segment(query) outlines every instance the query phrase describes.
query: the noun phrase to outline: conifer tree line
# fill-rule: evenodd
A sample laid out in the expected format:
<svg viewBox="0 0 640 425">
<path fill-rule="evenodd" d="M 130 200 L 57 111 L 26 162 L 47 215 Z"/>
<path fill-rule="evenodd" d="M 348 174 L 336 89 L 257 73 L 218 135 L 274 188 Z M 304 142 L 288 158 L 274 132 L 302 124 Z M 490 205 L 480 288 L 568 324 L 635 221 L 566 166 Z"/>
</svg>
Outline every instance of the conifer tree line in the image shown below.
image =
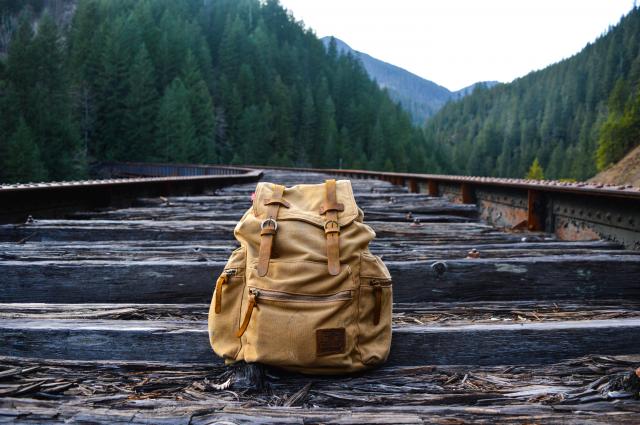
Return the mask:
<svg viewBox="0 0 640 425">
<path fill-rule="evenodd" d="M 640 144 L 640 10 L 635 6 L 619 23 L 576 55 L 551 66 L 518 79 L 511 83 L 498 85 L 490 89 L 480 87 L 462 100 L 448 104 L 427 123 L 425 132 L 428 142 L 436 144 L 447 173 L 512 177 L 524 177 L 535 162 L 546 178 L 561 178 L 586 179 L 619 160 L 636 145 Z"/>
<path fill-rule="evenodd" d="M 586 179 L 615 162 L 640 142 L 640 11 L 635 7 L 621 22 L 575 56 L 511 82 L 488 88 L 479 85 L 472 95 L 448 104 L 421 128 L 413 127 L 409 116 L 369 79 L 358 60 L 338 53 L 333 42 L 327 50 L 312 32 L 296 21 L 274 0 L 59 0 L 74 3 L 75 12 L 70 22 L 60 26 L 47 12 L 48 0 L 0 0 L 0 43 L 10 35 L 7 52 L 0 51 L 0 182 L 77 179 L 87 176 L 91 164 L 106 161 L 148 161 L 356 168 L 382 170 L 497 176 Z"/>
<path fill-rule="evenodd" d="M 412 126 L 409 116 L 369 79 L 358 60 L 338 54 L 333 43 L 327 50 L 316 36 L 295 20 L 274 0 L 78 0 L 70 25 L 61 27 L 46 13 L 34 20 L 33 9 L 22 9 L 5 58 L 0 60 L 0 181 L 8 182 L 83 178 L 91 163 L 105 161 L 145 161 L 359 168 L 402 171 L 441 171 L 439 164 L 420 129 Z M 32 2 L 42 7 L 42 0 Z"/>
</svg>

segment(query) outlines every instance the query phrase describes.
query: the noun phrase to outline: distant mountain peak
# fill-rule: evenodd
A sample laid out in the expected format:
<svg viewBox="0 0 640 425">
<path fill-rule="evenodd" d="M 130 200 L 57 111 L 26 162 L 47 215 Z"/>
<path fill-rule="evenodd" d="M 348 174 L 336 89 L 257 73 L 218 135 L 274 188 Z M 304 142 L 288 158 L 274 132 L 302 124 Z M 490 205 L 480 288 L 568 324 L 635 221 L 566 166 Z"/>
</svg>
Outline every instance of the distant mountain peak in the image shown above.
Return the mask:
<svg viewBox="0 0 640 425">
<path fill-rule="evenodd" d="M 452 92 L 452 98 L 456 100 L 466 96 L 472 93 L 477 87 L 482 86 L 487 87 L 485 88 L 490 88 L 500 83 L 499 81 L 495 81 L 485 81 L 477 82 L 461 89 L 456 91 Z"/>
<path fill-rule="evenodd" d="M 400 67 L 386 62 L 354 49 L 341 39 L 334 37 L 329 36 L 321 38 L 327 48 L 332 38 L 335 39 L 336 47 L 339 54 L 350 54 L 359 59 L 370 77 L 376 81 L 380 87 L 386 89 L 391 97 L 402 105 L 411 115 L 415 124 L 424 124 L 425 120 L 437 112 L 450 100 L 457 100 L 471 93 L 478 84 L 485 84 L 490 87 L 498 83 L 493 81 L 477 83 L 457 91 L 453 92 L 444 87 L 410 72 Z"/>
</svg>

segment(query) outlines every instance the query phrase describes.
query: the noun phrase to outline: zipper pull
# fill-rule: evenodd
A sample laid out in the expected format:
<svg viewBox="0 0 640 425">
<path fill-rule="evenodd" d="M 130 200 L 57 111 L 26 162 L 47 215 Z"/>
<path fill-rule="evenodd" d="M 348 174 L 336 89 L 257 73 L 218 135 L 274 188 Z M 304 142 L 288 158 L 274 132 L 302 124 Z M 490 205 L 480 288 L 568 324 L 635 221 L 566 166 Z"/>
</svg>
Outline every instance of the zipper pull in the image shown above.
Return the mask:
<svg viewBox="0 0 640 425">
<path fill-rule="evenodd" d="M 381 312 L 382 292 L 381 282 L 375 280 L 370 282 L 370 285 L 373 286 L 374 291 L 375 301 L 373 313 L 373 325 L 376 326 L 379 324 Z"/>
<path fill-rule="evenodd" d="M 245 332 L 249 324 L 254 307 L 256 307 L 259 294 L 259 290 L 251 289 L 249 291 L 249 303 L 242 323 L 239 329 L 236 334 L 237 337 L 241 337 Z"/>
<path fill-rule="evenodd" d="M 227 273 L 223 273 L 217 280 L 215 288 L 215 313 L 218 314 L 221 312 L 222 292 L 222 285 L 226 283 L 227 283 L 228 277 Z"/>
<path fill-rule="evenodd" d="M 229 282 L 230 277 L 236 274 L 237 270 L 235 269 L 227 269 L 223 271 L 223 272 L 217 280 L 215 290 L 215 313 L 218 314 L 221 312 L 222 294 L 222 285 Z"/>
</svg>

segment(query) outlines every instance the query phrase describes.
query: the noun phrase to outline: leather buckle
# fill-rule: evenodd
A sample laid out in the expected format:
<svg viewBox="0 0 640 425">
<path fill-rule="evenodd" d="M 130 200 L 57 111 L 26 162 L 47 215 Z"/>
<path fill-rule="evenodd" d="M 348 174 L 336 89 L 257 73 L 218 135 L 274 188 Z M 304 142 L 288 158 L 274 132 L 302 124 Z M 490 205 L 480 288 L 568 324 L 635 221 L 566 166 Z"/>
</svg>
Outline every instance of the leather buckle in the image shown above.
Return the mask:
<svg viewBox="0 0 640 425">
<path fill-rule="evenodd" d="M 261 230 L 264 230 L 267 223 L 273 223 L 273 230 L 276 231 L 277 231 L 278 225 L 277 221 L 274 219 L 270 217 L 262 221 L 260 225 Z"/>
<path fill-rule="evenodd" d="M 340 233 L 340 227 L 339 223 L 335 220 L 329 220 L 324 223 L 324 227 L 325 233 Z M 335 225 L 335 229 L 331 229 L 327 228 L 331 225 Z"/>
</svg>

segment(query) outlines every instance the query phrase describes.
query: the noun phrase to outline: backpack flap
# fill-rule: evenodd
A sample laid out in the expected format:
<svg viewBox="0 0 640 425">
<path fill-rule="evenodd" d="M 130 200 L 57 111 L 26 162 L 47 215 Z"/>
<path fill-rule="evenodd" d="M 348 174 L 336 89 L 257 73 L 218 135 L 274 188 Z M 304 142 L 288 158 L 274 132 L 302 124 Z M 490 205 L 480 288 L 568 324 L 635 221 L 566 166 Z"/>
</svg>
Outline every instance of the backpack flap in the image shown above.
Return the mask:
<svg viewBox="0 0 640 425">
<path fill-rule="evenodd" d="M 289 208 L 280 208 L 276 220 L 300 220 L 324 228 L 326 218 L 321 213 L 325 204 L 326 194 L 326 184 L 317 184 L 313 185 L 303 184 L 286 188 L 282 196 L 289 204 Z M 344 211 L 339 211 L 337 221 L 341 227 L 348 225 L 358 217 L 358 210 L 349 180 L 337 180 L 336 185 L 336 194 L 337 202 L 344 205 Z M 264 205 L 274 196 L 275 185 L 271 183 L 261 182 L 257 185 L 255 198 L 253 204 L 253 214 L 260 219 L 266 219 L 268 215 L 268 205 Z"/>
</svg>

